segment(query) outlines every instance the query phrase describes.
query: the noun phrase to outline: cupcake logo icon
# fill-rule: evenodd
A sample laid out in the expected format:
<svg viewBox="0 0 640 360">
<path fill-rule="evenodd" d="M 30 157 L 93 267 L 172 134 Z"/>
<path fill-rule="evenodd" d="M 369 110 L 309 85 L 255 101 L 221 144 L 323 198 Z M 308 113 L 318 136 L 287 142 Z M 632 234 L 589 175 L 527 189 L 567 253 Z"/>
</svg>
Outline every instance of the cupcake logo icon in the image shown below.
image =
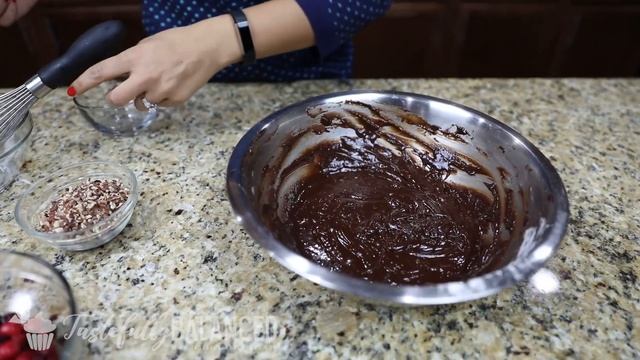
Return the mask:
<svg viewBox="0 0 640 360">
<path fill-rule="evenodd" d="M 57 326 L 49 320 L 37 316 L 23 324 L 23 326 L 29 346 L 32 350 L 41 351 L 48 350 L 52 343 L 54 336 L 54 332 Z"/>
</svg>

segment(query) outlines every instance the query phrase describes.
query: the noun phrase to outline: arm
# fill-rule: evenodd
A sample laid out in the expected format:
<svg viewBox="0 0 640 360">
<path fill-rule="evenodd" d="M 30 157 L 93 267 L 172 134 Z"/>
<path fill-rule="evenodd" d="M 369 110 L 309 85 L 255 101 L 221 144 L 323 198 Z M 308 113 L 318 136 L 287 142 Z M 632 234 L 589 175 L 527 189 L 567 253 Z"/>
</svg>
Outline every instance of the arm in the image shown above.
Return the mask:
<svg viewBox="0 0 640 360">
<path fill-rule="evenodd" d="M 108 94 L 108 100 L 115 105 L 123 105 L 143 93 L 149 101 L 165 106 L 175 106 L 185 101 L 217 72 L 227 66 L 242 59 L 243 52 L 239 35 L 230 15 L 221 15 L 189 26 L 167 30 L 145 39 L 135 46 L 113 57 L 94 65 L 73 82 L 69 94 L 80 94 L 104 81 L 128 74 L 128 79 Z M 244 9 L 250 25 L 257 57 L 261 58 L 309 47 L 314 45 L 314 32 L 305 14 L 295 0 L 273 0 Z"/>
<path fill-rule="evenodd" d="M 256 48 L 256 54 L 257 58 L 262 58 L 310 47 L 314 45 L 314 33 L 310 23 L 299 5 L 294 0 L 273 0 L 248 8 L 244 10 L 249 22 L 252 33 L 252 37 Z M 237 39 L 239 44 L 239 36 Z"/>
<path fill-rule="evenodd" d="M 0 26 L 7 27 L 11 25 L 24 15 L 36 4 L 37 0 L 0 0 Z"/>
<path fill-rule="evenodd" d="M 348 41 L 367 24 L 385 13 L 393 0 L 297 0 L 310 22 L 316 35 L 315 42 L 321 56 L 323 57 L 331 53 L 342 44 Z"/>
</svg>

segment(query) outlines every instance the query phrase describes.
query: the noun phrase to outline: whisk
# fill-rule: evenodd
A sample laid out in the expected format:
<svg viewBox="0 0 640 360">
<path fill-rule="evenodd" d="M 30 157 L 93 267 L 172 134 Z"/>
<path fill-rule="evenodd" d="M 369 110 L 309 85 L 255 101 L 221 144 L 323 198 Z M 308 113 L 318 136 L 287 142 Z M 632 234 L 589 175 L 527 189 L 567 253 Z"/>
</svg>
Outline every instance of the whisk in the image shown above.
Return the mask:
<svg viewBox="0 0 640 360">
<path fill-rule="evenodd" d="M 0 96 L 0 143 L 12 135 L 24 120 L 27 113 L 33 104 L 56 88 L 66 86 L 92 65 L 113 55 L 119 51 L 124 40 L 125 32 L 125 26 L 119 21 L 112 20 L 98 24 L 90 29 L 78 38 L 71 46 L 66 53 L 41 69 L 30 79 L 19 87 Z"/>
</svg>

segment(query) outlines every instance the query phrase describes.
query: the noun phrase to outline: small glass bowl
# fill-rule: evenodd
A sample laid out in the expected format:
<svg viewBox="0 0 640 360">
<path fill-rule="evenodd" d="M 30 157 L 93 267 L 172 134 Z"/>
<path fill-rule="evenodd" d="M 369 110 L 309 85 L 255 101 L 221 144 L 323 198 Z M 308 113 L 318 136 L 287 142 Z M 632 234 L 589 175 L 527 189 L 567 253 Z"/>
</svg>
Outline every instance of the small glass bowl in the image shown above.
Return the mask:
<svg viewBox="0 0 640 360">
<path fill-rule="evenodd" d="M 148 127 L 158 118 L 159 114 L 157 107 L 153 107 L 145 111 L 141 111 L 136 108 L 134 101 L 130 101 L 125 107 L 115 107 L 107 103 L 106 98 L 107 94 L 120 83 L 116 81 L 108 81 L 95 88 L 79 96 L 74 97 L 73 100 L 76 106 L 85 119 L 96 129 L 101 132 L 113 136 L 132 136 L 136 135 Z"/>
<path fill-rule="evenodd" d="M 22 123 L 11 136 L 4 141 L 0 142 L 0 192 L 4 191 L 15 179 L 19 174 L 25 159 L 26 151 L 29 147 L 28 140 L 32 132 L 33 126 L 30 114 L 28 112 Z"/>
<path fill-rule="evenodd" d="M 76 335 L 65 339 L 65 334 L 69 334 L 74 322 L 74 316 L 78 314 L 71 288 L 65 278 L 53 266 L 41 259 L 29 254 L 4 250 L 0 250 L 0 322 L 9 322 L 12 318 L 22 324 L 32 319 L 37 318 L 45 321 L 50 320 L 54 327 L 51 345 L 46 351 L 47 358 L 69 359 L 73 357 L 76 352 L 79 342 Z M 5 337 L 1 340 L 18 342 L 22 353 L 27 352 L 35 345 L 34 340 L 49 334 L 26 333 L 16 334 L 9 338 Z"/>
<path fill-rule="evenodd" d="M 78 251 L 90 249 L 100 246 L 110 241 L 121 232 L 128 223 L 131 217 L 139 195 L 136 178 L 132 171 L 118 164 L 106 162 L 86 162 L 70 166 L 53 173 L 48 177 L 33 184 L 16 203 L 15 216 L 17 222 L 24 231 L 31 236 L 42 240 L 61 249 Z M 129 196 L 125 203 L 109 217 L 85 229 L 74 231 L 58 233 L 50 233 L 39 231 L 39 220 L 42 213 L 51 202 L 68 187 L 77 185 L 87 180 L 94 180 L 96 179 L 119 179 L 129 190 Z"/>
</svg>

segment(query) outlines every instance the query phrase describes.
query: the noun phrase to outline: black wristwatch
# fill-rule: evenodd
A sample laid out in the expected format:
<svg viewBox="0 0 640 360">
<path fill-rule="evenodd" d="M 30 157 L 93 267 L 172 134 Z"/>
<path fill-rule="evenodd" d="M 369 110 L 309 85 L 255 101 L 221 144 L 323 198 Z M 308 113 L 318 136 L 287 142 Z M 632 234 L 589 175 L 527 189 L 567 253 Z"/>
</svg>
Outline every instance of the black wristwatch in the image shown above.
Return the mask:
<svg viewBox="0 0 640 360">
<path fill-rule="evenodd" d="M 243 58 L 243 65 L 247 65 L 255 63 L 256 59 L 256 55 L 251 33 L 248 20 L 244 13 L 240 8 L 235 10 L 231 10 L 229 14 L 233 17 L 234 21 L 239 33 L 244 53 Z"/>
</svg>

